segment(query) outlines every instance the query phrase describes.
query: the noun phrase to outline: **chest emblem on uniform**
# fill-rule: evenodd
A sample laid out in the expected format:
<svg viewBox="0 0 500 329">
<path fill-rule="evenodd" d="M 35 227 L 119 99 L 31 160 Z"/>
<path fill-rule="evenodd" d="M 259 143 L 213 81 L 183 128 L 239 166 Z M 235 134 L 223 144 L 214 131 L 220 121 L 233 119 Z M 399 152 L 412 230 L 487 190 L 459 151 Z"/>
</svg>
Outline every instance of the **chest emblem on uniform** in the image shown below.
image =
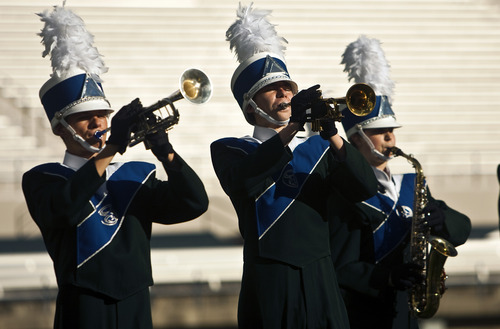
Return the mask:
<svg viewBox="0 0 500 329">
<path fill-rule="evenodd" d="M 107 226 L 113 226 L 117 224 L 118 222 L 118 217 L 116 217 L 112 210 L 112 206 L 111 205 L 107 205 L 103 207 L 97 211 L 102 218 L 101 223 Z"/>
<path fill-rule="evenodd" d="M 282 181 L 285 186 L 293 188 L 297 188 L 299 186 L 297 178 L 294 173 L 293 169 L 291 168 L 284 170 L 282 177 Z"/>
<path fill-rule="evenodd" d="M 404 205 L 400 207 L 401 208 L 397 210 L 398 216 L 399 216 L 406 219 L 410 218 L 413 216 L 413 212 L 411 208 L 412 207 L 404 206 Z"/>
</svg>

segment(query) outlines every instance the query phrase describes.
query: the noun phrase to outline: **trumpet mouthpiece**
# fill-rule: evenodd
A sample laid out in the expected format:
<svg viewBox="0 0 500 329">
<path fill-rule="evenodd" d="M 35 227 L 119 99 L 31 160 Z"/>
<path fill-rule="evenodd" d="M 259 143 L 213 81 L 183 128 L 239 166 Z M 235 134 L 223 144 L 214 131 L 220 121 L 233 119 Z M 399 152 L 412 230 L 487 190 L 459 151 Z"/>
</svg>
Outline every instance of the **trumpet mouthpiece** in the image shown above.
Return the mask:
<svg viewBox="0 0 500 329">
<path fill-rule="evenodd" d="M 110 130 L 110 128 L 107 128 L 107 129 L 100 131 L 96 131 L 94 134 L 94 138 L 98 139 L 99 140 L 101 139 L 104 134 Z"/>
</svg>

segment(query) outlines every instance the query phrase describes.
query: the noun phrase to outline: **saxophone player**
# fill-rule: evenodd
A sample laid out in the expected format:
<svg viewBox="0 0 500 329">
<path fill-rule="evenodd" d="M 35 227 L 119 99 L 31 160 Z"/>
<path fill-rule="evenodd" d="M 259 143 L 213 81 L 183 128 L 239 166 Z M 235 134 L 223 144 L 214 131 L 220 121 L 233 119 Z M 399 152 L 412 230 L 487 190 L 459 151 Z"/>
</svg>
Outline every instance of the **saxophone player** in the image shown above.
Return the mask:
<svg viewBox="0 0 500 329">
<path fill-rule="evenodd" d="M 418 328 L 418 318 L 411 316 L 408 304 L 408 289 L 424 280 L 422 269 L 419 265 L 405 260 L 409 248 L 412 217 L 415 188 L 415 173 L 392 175 L 388 165 L 389 160 L 394 156 L 391 151 L 396 144 L 395 130 L 402 126 L 397 121 L 391 106 L 391 97 L 393 84 L 388 75 L 389 69 L 378 40 L 362 36 L 348 46 L 343 56 L 343 61 L 350 76 L 357 83 L 367 83 L 374 88 L 377 95 L 377 103 L 375 109 L 368 116 L 358 117 L 345 110 L 342 124 L 349 142 L 358 149 L 372 167 L 378 182 L 378 192 L 376 196 L 359 203 L 339 202 L 340 198 L 332 198 L 331 208 L 339 207 L 343 203 L 343 212 L 332 214 L 331 237 L 332 258 L 336 269 L 337 278 L 343 292 L 351 328 Z M 425 216 L 425 229 L 429 229 L 432 234 L 448 240 L 454 247 L 463 244 L 469 236 L 471 225 L 467 216 L 447 206 L 445 202 L 432 198 L 428 186 L 425 186 L 428 203 L 422 211 Z"/>
</svg>

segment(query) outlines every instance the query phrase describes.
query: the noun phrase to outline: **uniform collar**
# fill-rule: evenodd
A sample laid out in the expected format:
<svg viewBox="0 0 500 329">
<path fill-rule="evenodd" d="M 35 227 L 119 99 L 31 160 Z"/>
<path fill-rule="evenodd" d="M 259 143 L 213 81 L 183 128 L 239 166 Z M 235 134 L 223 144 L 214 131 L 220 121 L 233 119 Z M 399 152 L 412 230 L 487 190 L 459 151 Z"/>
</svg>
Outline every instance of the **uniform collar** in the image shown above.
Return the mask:
<svg viewBox="0 0 500 329">
<path fill-rule="evenodd" d="M 391 174 L 389 167 L 386 166 L 385 171 L 380 170 L 373 166 L 371 166 L 377 179 L 379 186 L 379 193 L 387 196 L 393 200 L 397 202 L 399 195 L 398 190 Z"/>
<path fill-rule="evenodd" d="M 265 127 L 258 126 L 254 126 L 254 128 L 253 137 L 261 142 L 264 142 L 273 137 L 278 133 L 273 129 Z"/>
<path fill-rule="evenodd" d="M 254 126 L 254 130 L 252 138 L 260 143 L 262 143 L 268 140 L 278 134 L 279 133 L 275 130 L 271 128 L 264 127 L 258 126 Z M 294 150 L 296 146 L 297 146 L 308 139 L 305 137 L 299 137 L 295 136 L 290 142 L 288 146 L 292 151 Z M 246 136 L 249 137 L 251 136 Z"/>
<path fill-rule="evenodd" d="M 82 167 L 88 160 L 88 159 L 71 154 L 70 153 L 66 151 L 64 157 L 63 164 L 67 166 L 76 171 Z"/>
</svg>

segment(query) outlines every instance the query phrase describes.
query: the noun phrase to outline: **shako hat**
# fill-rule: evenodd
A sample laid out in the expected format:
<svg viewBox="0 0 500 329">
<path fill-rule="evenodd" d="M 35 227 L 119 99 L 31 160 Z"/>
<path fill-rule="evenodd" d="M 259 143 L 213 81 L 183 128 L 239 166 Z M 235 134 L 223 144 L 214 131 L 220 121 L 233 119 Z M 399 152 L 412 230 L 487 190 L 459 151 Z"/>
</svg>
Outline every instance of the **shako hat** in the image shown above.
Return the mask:
<svg viewBox="0 0 500 329">
<path fill-rule="evenodd" d="M 376 96 L 376 105 L 372 112 L 366 116 L 357 116 L 346 109 L 343 112 L 342 124 L 348 138 L 355 133 L 363 129 L 386 128 L 398 128 L 402 126 L 397 121 L 394 113 L 391 107 L 394 84 L 390 77 L 390 66 L 386 59 L 379 40 L 366 37 L 362 34 L 357 40 L 349 44 L 344 52 L 341 64 L 345 64 L 344 72 L 348 73 L 349 81 L 354 80 L 355 83 L 365 83 L 369 85 L 374 89 Z"/>
<path fill-rule="evenodd" d="M 237 19 L 229 28 L 226 32 L 226 40 L 230 42 L 230 49 L 234 51 L 240 64 L 235 71 L 231 80 L 231 90 L 243 113 L 248 123 L 255 125 L 253 116 L 248 114 L 246 109 L 250 101 L 260 89 L 270 84 L 280 81 L 286 81 L 290 83 L 294 95 L 298 90 L 298 85 L 291 79 L 287 69 L 284 57 L 285 45 L 288 42 L 282 37 L 278 36 L 274 25 L 267 20 L 267 16 L 272 12 L 268 10 L 260 10 L 252 8 L 252 3 L 247 7 L 240 4 L 237 13 Z"/>
<path fill-rule="evenodd" d="M 113 111 L 104 93 L 100 76 L 108 70 L 103 61 L 97 49 L 93 46 L 94 36 L 88 32 L 82 19 L 70 10 L 63 7 L 55 6 L 52 12 L 47 11 L 37 14 L 45 25 L 40 33 L 45 49 L 41 56 L 45 57 L 50 54 L 52 69 L 53 71 L 50 78 L 40 89 L 39 96 L 53 131 L 56 126 L 69 115 L 80 112 L 102 110 Z"/>
</svg>

